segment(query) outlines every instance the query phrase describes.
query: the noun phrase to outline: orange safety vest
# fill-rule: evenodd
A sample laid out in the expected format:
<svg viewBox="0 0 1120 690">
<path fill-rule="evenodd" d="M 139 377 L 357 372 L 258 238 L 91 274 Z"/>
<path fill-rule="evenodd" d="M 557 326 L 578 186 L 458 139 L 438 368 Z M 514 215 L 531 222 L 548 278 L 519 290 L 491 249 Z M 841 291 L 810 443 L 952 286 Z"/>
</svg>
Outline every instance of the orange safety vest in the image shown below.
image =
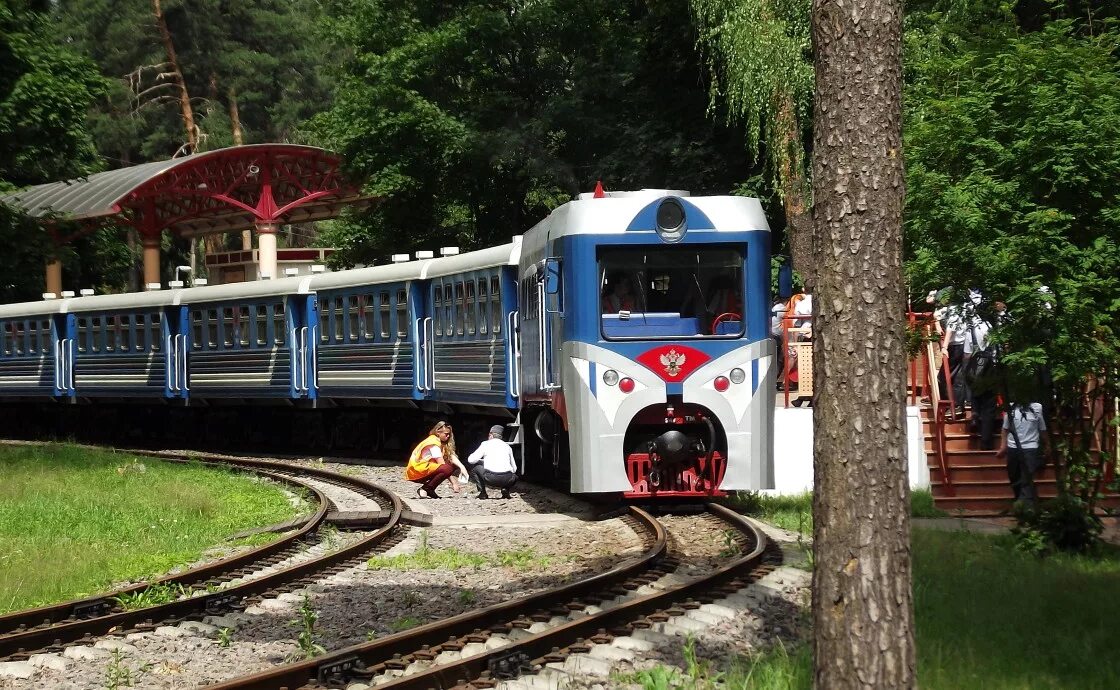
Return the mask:
<svg viewBox="0 0 1120 690">
<path fill-rule="evenodd" d="M 413 450 L 405 470 L 405 479 L 409 481 L 415 481 L 426 478 L 436 470 L 442 463 L 439 459 L 422 457 L 423 451 L 430 446 L 442 447 L 442 442 L 436 435 L 431 435 L 418 444 Z"/>
</svg>

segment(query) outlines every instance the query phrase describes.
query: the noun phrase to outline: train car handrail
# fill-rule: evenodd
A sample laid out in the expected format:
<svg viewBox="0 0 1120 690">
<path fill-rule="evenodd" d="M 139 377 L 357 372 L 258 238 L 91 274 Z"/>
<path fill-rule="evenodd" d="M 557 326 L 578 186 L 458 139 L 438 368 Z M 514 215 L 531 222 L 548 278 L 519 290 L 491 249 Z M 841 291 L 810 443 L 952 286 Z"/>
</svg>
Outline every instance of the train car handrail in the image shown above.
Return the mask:
<svg viewBox="0 0 1120 690">
<path fill-rule="evenodd" d="M 62 339 L 55 340 L 54 362 L 55 366 L 54 374 L 55 390 L 63 390 L 61 378 L 63 376 L 61 359 Z"/>
<path fill-rule="evenodd" d="M 298 389 L 304 392 L 309 391 L 307 380 L 307 343 L 308 327 L 304 326 L 299 329 L 299 348 L 298 359 L 300 370 L 300 375 L 302 387 Z"/>
<path fill-rule="evenodd" d="M 507 331 L 508 339 L 510 373 L 508 377 L 511 397 L 515 399 L 520 399 L 520 386 L 518 361 L 520 356 L 519 349 L 516 342 L 518 335 L 515 325 L 515 320 L 518 312 L 514 310 L 507 313 Z"/>
<path fill-rule="evenodd" d="M 426 336 L 426 331 L 422 324 L 423 318 L 415 318 L 415 334 L 418 351 L 416 359 L 417 364 L 414 373 L 414 384 L 417 390 L 421 392 L 426 391 L 426 351 L 424 339 Z"/>
<path fill-rule="evenodd" d="M 424 335 L 425 343 L 424 347 L 425 359 L 425 384 L 429 392 L 435 390 L 435 374 L 434 337 L 434 322 L 432 317 L 425 317 L 424 322 Z"/>
<path fill-rule="evenodd" d="M 180 382 L 182 391 L 186 392 L 190 392 L 189 379 L 189 371 L 187 359 L 188 358 L 187 337 L 185 334 L 177 334 L 176 339 L 176 355 L 181 365 L 181 378 Z"/>
</svg>

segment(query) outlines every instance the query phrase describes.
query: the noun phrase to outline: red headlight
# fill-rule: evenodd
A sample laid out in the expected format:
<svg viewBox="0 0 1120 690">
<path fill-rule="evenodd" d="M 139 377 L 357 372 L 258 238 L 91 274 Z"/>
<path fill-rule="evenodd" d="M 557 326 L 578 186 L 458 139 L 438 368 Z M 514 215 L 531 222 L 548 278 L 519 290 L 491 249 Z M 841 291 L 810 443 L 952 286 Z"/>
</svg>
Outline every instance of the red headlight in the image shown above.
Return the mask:
<svg viewBox="0 0 1120 690">
<path fill-rule="evenodd" d="M 729 379 L 723 376 L 719 376 L 714 379 L 714 388 L 719 392 L 724 392 L 728 390 L 730 383 Z"/>
<path fill-rule="evenodd" d="M 635 383 L 632 379 L 627 377 L 620 380 L 618 384 L 620 390 L 625 393 L 629 393 L 633 391 L 635 387 Z"/>
</svg>

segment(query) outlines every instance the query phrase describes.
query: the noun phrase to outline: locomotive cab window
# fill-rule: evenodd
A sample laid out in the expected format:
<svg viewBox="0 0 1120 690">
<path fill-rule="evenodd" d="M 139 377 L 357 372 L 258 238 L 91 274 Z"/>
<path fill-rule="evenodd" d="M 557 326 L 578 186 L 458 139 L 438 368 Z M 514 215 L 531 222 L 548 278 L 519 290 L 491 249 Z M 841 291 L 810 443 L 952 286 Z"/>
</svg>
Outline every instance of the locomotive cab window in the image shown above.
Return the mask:
<svg viewBox="0 0 1120 690">
<path fill-rule="evenodd" d="M 606 339 L 655 339 L 711 337 L 740 337 L 744 332 L 743 306 L 744 302 L 744 254 L 739 248 L 705 246 L 668 246 L 633 248 L 603 248 L 599 255 L 599 287 L 602 333 Z"/>
</svg>

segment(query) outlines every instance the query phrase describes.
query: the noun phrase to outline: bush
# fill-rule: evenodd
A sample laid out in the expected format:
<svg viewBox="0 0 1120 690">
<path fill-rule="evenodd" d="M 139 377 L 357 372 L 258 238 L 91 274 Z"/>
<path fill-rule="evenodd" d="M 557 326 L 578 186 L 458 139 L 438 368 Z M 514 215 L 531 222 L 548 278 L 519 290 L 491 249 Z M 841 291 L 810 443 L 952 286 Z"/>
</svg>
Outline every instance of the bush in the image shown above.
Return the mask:
<svg viewBox="0 0 1120 690">
<path fill-rule="evenodd" d="M 1019 549 L 1042 556 L 1052 549 L 1078 553 L 1090 553 L 1099 550 L 1102 523 L 1085 501 L 1073 496 L 1064 494 L 1034 510 L 1017 503 L 1016 515 L 1020 524 L 1011 531 L 1017 539 Z"/>
</svg>

